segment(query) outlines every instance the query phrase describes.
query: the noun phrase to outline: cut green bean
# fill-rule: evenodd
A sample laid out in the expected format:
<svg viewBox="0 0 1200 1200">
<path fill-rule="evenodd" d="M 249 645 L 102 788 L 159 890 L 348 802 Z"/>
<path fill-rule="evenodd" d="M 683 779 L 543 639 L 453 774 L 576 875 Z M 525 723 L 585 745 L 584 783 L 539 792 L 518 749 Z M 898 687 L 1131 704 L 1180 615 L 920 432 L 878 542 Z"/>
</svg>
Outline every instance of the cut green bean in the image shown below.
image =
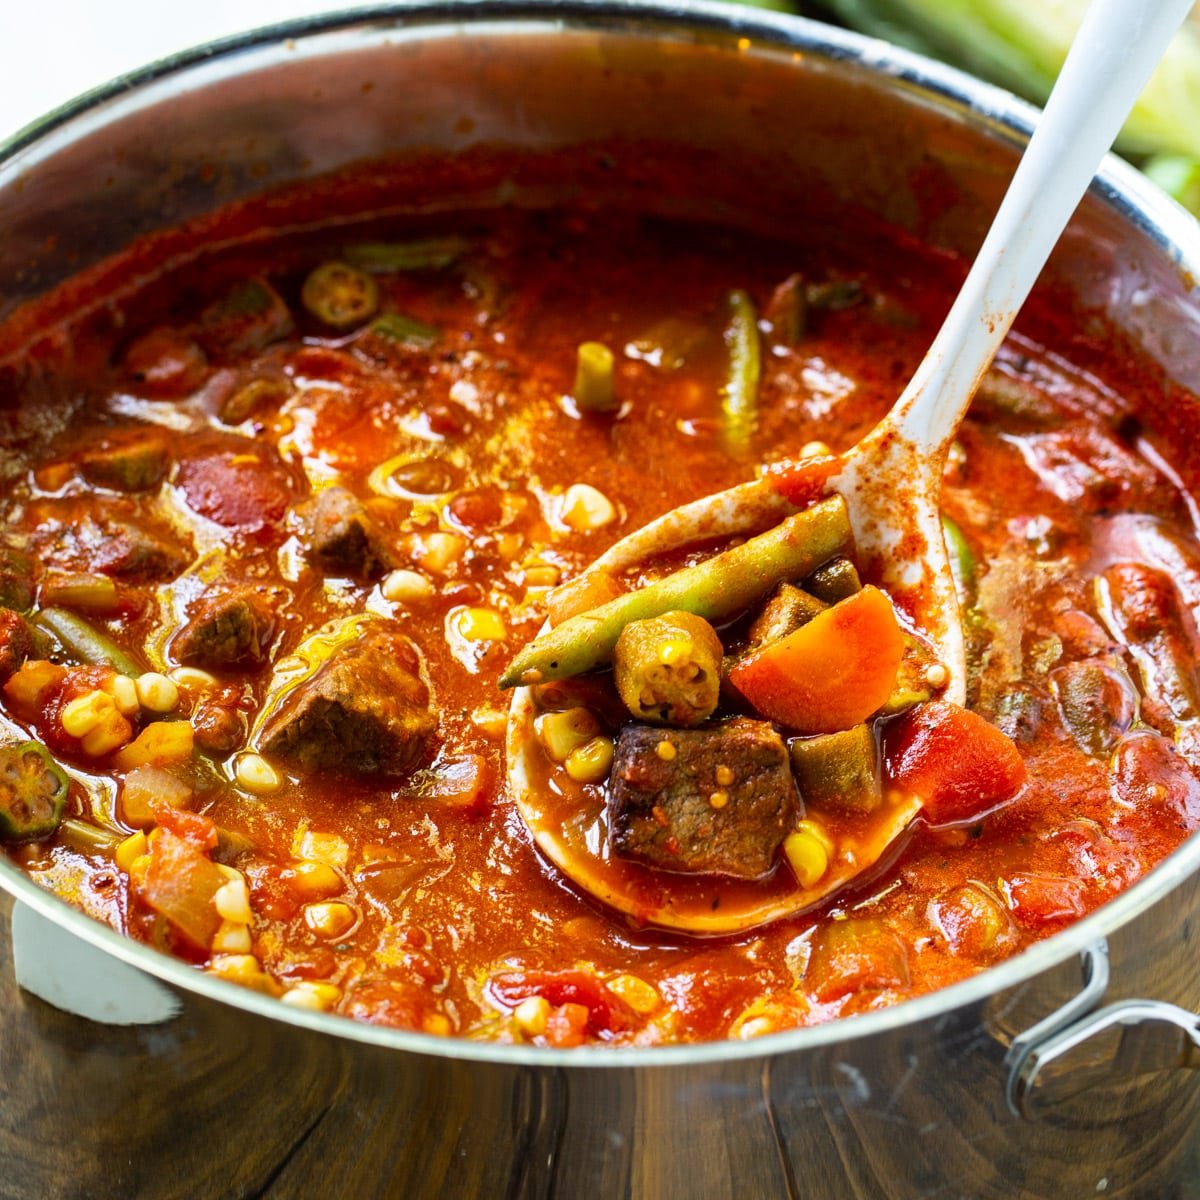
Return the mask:
<svg viewBox="0 0 1200 1200">
<path fill-rule="evenodd" d="M 960 604 L 966 606 L 972 603 L 976 589 L 977 570 L 975 557 L 961 529 L 953 519 L 943 513 L 941 520 L 946 546 Z"/>
<path fill-rule="evenodd" d="M 727 380 L 722 390 L 723 437 L 726 449 L 736 457 L 748 454 L 757 416 L 759 382 L 761 374 L 761 351 L 756 309 L 748 293 L 739 289 L 729 293 L 726 300 L 729 318 L 724 337 L 729 353 Z"/>
<path fill-rule="evenodd" d="M 453 264 L 466 252 L 470 244 L 464 237 L 446 236 L 403 242 L 368 242 L 345 246 L 343 253 L 344 260 L 359 269 L 372 273 L 387 273 L 422 270 L 441 270 Z"/>
<path fill-rule="evenodd" d="M 614 388 L 614 354 L 608 346 L 595 340 L 579 343 L 577 350 L 577 364 L 572 396 L 580 412 L 615 412 L 619 407 Z"/>
<path fill-rule="evenodd" d="M 114 830 L 94 825 L 88 822 L 72 818 L 68 818 L 61 823 L 60 832 L 63 839 L 75 847 L 84 851 L 105 853 L 114 851 L 123 839 L 123 834 Z"/>
<path fill-rule="evenodd" d="M 520 652 L 499 682 L 502 689 L 575 676 L 608 661 L 620 634 L 627 624 L 680 609 L 713 621 L 747 609 L 780 582 L 809 574 L 815 567 L 850 547 L 851 531 L 845 501 L 835 495 L 789 517 L 775 527 L 701 563 L 688 567 L 559 624 Z"/>
<path fill-rule="evenodd" d="M 401 313 L 384 313 L 375 319 L 369 327 L 369 332 L 386 340 L 403 345 L 426 349 L 436 344 L 441 335 L 441 329 Z"/>
<path fill-rule="evenodd" d="M 805 281 L 802 275 L 794 273 L 775 289 L 766 314 L 771 323 L 773 335 L 780 344 L 791 347 L 797 346 L 804 339 L 808 326 L 808 303 Z"/>
<path fill-rule="evenodd" d="M 85 620 L 73 613 L 57 608 L 44 608 L 31 618 L 31 624 L 56 639 L 73 656 L 88 665 L 109 665 L 122 674 L 137 678 L 145 670 L 110 639 Z"/>
</svg>

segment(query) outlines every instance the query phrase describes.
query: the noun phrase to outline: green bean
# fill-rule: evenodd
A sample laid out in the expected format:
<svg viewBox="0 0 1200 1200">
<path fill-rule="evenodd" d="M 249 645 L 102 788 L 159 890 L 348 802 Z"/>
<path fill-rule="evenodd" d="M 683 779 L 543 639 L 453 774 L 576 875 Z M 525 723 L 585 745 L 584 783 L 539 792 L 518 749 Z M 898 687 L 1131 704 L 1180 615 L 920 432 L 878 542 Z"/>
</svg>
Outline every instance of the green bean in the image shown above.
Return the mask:
<svg viewBox="0 0 1200 1200">
<path fill-rule="evenodd" d="M 65 610 L 51 607 L 42 609 L 30 619 L 32 625 L 50 634 L 72 655 L 84 663 L 91 665 L 109 665 L 122 674 L 136 678 L 144 670 L 108 637 L 82 618 Z"/>
<path fill-rule="evenodd" d="M 724 334 L 729 353 L 727 382 L 722 390 L 723 435 L 725 447 L 731 454 L 742 456 L 748 453 L 757 416 L 758 392 L 761 373 L 761 352 L 756 309 L 748 293 L 740 289 L 729 292 L 726 301 L 730 319 Z"/>
<path fill-rule="evenodd" d="M 441 329 L 401 313 L 384 313 L 375 319 L 369 327 L 369 332 L 390 341 L 423 349 L 427 349 L 436 343 L 441 335 Z"/>
<path fill-rule="evenodd" d="M 469 242 L 464 238 L 456 236 L 445 236 L 398 243 L 382 242 L 368 242 L 345 246 L 343 253 L 344 260 L 357 268 L 373 273 L 386 273 L 421 270 L 439 270 L 448 267 L 464 254 L 469 247 Z"/>
<path fill-rule="evenodd" d="M 943 513 L 941 520 L 946 546 L 960 604 L 969 605 L 975 595 L 977 570 L 975 557 L 961 529 L 953 519 Z"/>
<path fill-rule="evenodd" d="M 608 346 L 596 341 L 588 341 L 579 344 L 577 351 L 577 365 L 572 395 L 578 409 L 584 412 L 614 412 L 620 407 L 614 391 L 614 354 Z"/>
<path fill-rule="evenodd" d="M 808 323 L 808 303 L 805 282 L 801 274 L 793 274 L 776 288 L 767 311 L 775 339 L 783 345 L 793 347 L 802 341 L 807 331 Z"/>
<path fill-rule="evenodd" d="M 564 621 L 521 651 L 500 680 L 501 688 L 565 678 L 585 672 L 609 660 L 617 640 L 626 625 L 679 609 L 711 620 L 728 616 L 747 608 L 783 580 L 802 577 L 850 545 L 851 531 L 844 499 L 835 495 L 789 517 L 768 531 L 694 566 L 684 568 L 637 590 L 625 594 L 597 608 Z"/>
<path fill-rule="evenodd" d="M 114 851 L 123 839 L 123 834 L 109 829 L 100 827 L 84 821 L 72 818 L 68 818 L 62 821 L 60 828 L 61 836 L 72 845 L 86 852 L 96 852 L 105 853 Z"/>
</svg>

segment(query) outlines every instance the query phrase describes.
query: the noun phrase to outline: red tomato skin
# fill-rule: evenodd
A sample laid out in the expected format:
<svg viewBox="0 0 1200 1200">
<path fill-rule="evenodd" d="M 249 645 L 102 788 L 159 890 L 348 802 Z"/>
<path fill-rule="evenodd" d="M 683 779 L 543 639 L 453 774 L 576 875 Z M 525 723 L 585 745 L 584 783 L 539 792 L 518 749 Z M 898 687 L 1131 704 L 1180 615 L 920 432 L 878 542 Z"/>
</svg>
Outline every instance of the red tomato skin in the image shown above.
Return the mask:
<svg viewBox="0 0 1200 1200">
<path fill-rule="evenodd" d="M 886 737 L 887 774 L 892 785 L 923 798 L 926 818 L 935 826 L 974 819 L 1016 794 L 1026 779 L 1026 767 L 1014 743 L 1000 730 L 975 713 L 944 701 L 933 701 L 919 705 L 889 728 Z"/>
<path fill-rule="evenodd" d="M 593 1035 L 623 1031 L 633 1026 L 633 1013 L 623 1001 L 592 976 L 582 971 L 513 971 L 496 975 L 491 979 L 490 990 L 505 1007 L 514 1007 L 525 999 L 540 995 L 555 1007 L 579 1005 L 588 1011 L 587 1031 Z"/>
</svg>

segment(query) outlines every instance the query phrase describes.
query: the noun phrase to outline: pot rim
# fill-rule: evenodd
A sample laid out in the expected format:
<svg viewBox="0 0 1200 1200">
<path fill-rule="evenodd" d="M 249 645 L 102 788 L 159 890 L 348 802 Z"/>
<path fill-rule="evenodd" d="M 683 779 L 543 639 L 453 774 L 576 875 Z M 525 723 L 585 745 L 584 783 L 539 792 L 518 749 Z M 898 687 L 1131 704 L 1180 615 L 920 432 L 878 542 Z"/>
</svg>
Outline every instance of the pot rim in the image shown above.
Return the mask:
<svg viewBox="0 0 1200 1200">
<path fill-rule="evenodd" d="M 275 23 L 179 52 L 122 75 L 59 106 L 0 142 L 0 185 L 14 168 L 21 174 L 25 155 L 64 134 L 66 144 L 88 136 L 89 126 L 155 100 L 154 90 L 212 66 L 228 71 L 234 58 L 247 58 L 242 70 L 261 69 L 286 59 L 315 39 L 376 38 L 452 26 L 458 34 L 486 25 L 492 33 L 594 29 L 630 35 L 749 40 L 751 51 L 803 53 L 826 62 L 845 62 L 891 79 L 931 106 L 955 112 L 970 125 L 1017 146 L 1029 138 L 1039 110 L 1003 90 L 957 70 L 879 40 L 795 16 L 705 0 L 658 2 L 651 0 L 398 0 Z M 366 1024 L 332 1014 L 298 1009 L 195 968 L 118 933 L 38 885 L 0 854 L 0 889 L 94 947 L 173 986 L 274 1021 L 376 1047 L 431 1056 L 518 1066 L 601 1068 L 706 1066 L 812 1050 L 915 1025 L 981 1001 L 1074 957 L 1164 898 L 1200 866 L 1200 837 L 1194 835 L 1140 881 L 1080 921 L 974 977 L 885 1009 L 741 1042 L 728 1040 L 643 1047 L 586 1046 L 563 1050 L 444 1037 Z M 1200 277 L 1200 235 L 1194 219 L 1133 168 L 1108 154 L 1090 192 L 1163 251 L 1182 276 Z"/>
</svg>

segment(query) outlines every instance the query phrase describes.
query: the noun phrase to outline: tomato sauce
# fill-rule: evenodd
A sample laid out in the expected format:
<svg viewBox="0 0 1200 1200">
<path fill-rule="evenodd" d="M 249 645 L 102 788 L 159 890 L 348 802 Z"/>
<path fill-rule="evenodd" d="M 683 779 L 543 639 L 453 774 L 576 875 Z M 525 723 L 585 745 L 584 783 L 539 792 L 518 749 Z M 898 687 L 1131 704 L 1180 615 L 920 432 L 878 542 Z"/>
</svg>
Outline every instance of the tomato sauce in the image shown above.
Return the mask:
<svg viewBox="0 0 1200 1200">
<path fill-rule="evenodd" d="M 743 1038 L 897 1003 L 977 973 L 1084 915 L 1136 881 L 1200 825 L 1197 656 L 1200 555 L 1188 497 L 1162 468 L 1171 446 L 1151 428 L 1164 390 L 1152 370 L 1085 333 L 1057 296 L 1034 301 L 985 382 L 950 456 L 943 506 L 961 534 L 974 708 L 1016 744 L 1028 776 L 1015 798 L 980 816 L 960 802 L 978 778 L 956 778 L 938 828 L 919 818 L 886 868 L 819 910 L 728 938 L 691 938 L 643 928 L 587 899 L 540 857 L 504 788 L 502 669 L 543 624 L 550 588 L 574 577 L 613 541 L 676 505 L 740 482 L 816 440 L 846 450 L 889 408 L 933 336 L 965 265 L 878 225 L 800 226 L 785 240 L 703 221 L 580 202 L 324 221 L 359 183 L 292 196 L 303 230 L 269 235 L 253 226 L 184 256 L 145 246 L 0 330 L 0 433 L 4 446 L 0 549 L 25 560 L 29 603 L 5 593 L 38 635 L 0 699 L 5 740 L 43 742 L 72 779 L 63 821 L 48 835 L 9 838 L 7 853 L 32 879 L 125 934 L 288 1002 L 435 1034 L 568 1045 Z M 261 751 L 274 686 L 312 676 L 314 631 L 372 614 L 418 648 L 412 706 L 426 688 L 434 722 L 410 771 L 387 774 L 301 769 Z M 745 453 L 731 456 L 722 435 L 721 399 L 730 357 L 721 308 L 732 288 L 757 304 L 762 351 L 757 418 Z M 426 245 L 422 266 L 371 270 L 373 314 L 343 328 L 304 306 L 304 281 L 322 264 L 376 247 Z M 184 662 L 182 632 L 208 597 L 244 587 L 235 659 Z M 369 518 L 378 570 L 338 541 L 314 553 L 311 505 L 336 486 Z M 571 398 L 579 343 L 612 348 L 617 413 L 581 413 Z M 794 344 L 774 336 L 770 298 L 794 274 L 809 284 L 810 312 Z M 49 609 L 84 622 L 70 636 L 38 617 Z M 149 435 L 135 456 L 109 453 L 125 437 Z M 938 778 L 937 747 L 911 769 Z M 85 701 L 118 715 L 92 727 Z M 104 645 L 133 660 L 126 674 Z"/>
</svg>

